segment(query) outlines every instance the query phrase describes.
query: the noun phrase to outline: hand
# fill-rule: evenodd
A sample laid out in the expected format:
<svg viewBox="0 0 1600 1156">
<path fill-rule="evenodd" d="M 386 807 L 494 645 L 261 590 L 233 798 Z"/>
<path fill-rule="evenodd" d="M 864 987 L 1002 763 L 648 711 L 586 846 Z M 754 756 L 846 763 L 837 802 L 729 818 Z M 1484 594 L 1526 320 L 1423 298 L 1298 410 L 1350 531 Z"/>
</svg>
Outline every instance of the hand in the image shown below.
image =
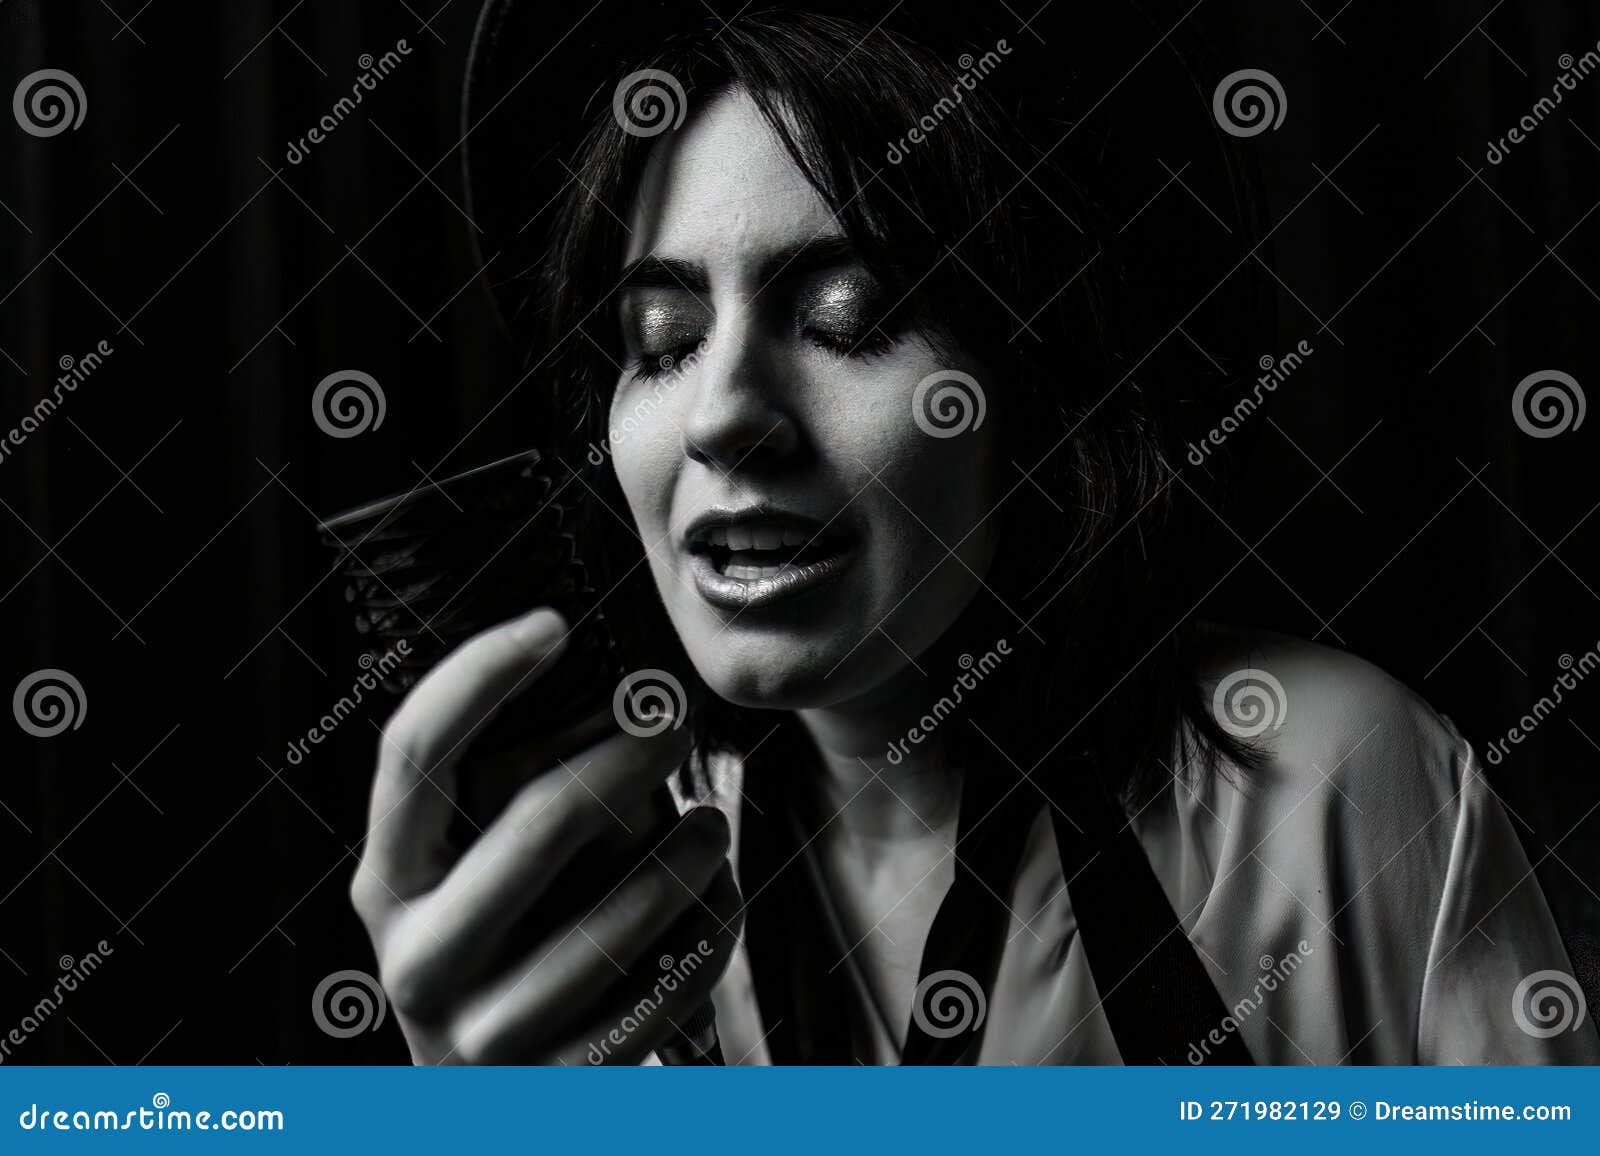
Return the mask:
<svg viewBox="0 0 1600 1156">
<path fill-rule="evenodd" d="M 528 768 L 536 771 L 463 852 L 454 850 L 447 835 L 457 808 L 459 772 L 471 773 L 469 743 L 503 704 L 554 668 L 569 630 L 556 611 L 542 609 L 471 638 L 413 688 L 382 733 L 363 858 L 351 884 L 351 899 L 376 949 L 380 976 L 416 1063 L 639 1063 L 704 1001 L 729 961 L 738 932 L 739 897 L 727 860 L 729 824 L 716 807 L 698 806 L 665 831 L 644 821 L 651 795 L 690 752 L 686 727 L 644 739 L 618 731 L 572 755 Z M 625 850 L 627 872 L 595 870 L 596 850 Z"/>
</svg>

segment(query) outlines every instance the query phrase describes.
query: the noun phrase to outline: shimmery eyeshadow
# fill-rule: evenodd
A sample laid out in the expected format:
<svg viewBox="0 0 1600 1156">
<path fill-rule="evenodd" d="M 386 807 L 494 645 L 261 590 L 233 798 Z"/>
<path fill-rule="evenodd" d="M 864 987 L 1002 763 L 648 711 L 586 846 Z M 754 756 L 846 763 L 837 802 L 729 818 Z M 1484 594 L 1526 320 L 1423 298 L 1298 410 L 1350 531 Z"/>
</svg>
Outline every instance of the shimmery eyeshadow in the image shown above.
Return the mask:
<svg viewBox="0 0 1600 1156">
<path fill-rule="evenodd" d="M 821 279 L 805 287 L 796 298 L 796 312 L 802 324 L 840 332 L 856 332 L 866 329 L 879 320 L 876 310 L 883 292 L 871 277 L 858 272 L 845 272 Z"/>
</svg>

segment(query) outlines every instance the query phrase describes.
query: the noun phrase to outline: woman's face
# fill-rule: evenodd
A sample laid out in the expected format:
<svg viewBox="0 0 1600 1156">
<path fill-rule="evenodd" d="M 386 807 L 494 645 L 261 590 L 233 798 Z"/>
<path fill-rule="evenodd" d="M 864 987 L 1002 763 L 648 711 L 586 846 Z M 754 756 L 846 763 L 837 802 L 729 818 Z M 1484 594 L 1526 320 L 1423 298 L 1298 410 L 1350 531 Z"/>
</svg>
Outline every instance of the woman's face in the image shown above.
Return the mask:
<svg viewBox="0 0 1600 1156">
<path fill-rule="evenodd" d="M 731 90 L 656 143 L 633 209 L 619 312 L 626 355 L 611 408 L 610 433 L 615 468 L 668 613 L 701 678 L 718 694 L 741 705 L 796 709 L 834 706 L 882 690 L 958 617 L 987 574 L 998 531 L 997 414 L 984 414 L 977 404 L 997 396 L 982 367 L 963 357 L 942 358 L 925 337 L 896 318 L 899 302 L 857 262 L 822 198 L 808 185 L 748 95 Z"/>
</svg>

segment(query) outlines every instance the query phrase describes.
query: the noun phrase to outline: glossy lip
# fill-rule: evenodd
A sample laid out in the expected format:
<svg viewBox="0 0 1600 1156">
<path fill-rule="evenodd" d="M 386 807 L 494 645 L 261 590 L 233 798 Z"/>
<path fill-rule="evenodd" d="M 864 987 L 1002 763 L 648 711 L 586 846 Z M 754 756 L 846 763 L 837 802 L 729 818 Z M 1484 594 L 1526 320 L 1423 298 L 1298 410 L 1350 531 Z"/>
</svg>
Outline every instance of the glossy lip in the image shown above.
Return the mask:
<svg viewBox="0 0 1600 1156">
<path fill-rule="evenodd" d="M 736 611 L 760 609 L 798 596 L 834 581 L 846 571 L 858 554 L 859 534 L 837 519 L 827 523 L 773 506 L 759 505 L 740 509 L 716 508 L 703 512 L 692 521 L 683 536 L 681 546 L 691 557 L 695 585 L 702 598 L 718 609 Z M 710 554 L 698 550 L 710 530 L 756 523 L 800 530 L 817 537 L 817 544 L 829 553 L 770 577 L 749 579 L 731 577 L 718 570 Z"/>
</svg>

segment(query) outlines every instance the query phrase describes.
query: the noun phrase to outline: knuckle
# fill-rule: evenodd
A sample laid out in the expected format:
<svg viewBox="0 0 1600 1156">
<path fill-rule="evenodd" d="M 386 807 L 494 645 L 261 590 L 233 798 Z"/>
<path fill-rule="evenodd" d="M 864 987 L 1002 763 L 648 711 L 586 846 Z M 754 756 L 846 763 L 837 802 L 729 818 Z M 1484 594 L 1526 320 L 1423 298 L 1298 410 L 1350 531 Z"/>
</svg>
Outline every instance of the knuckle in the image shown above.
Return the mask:
<svg viewBox="0 0 1600 1156">
<path fill-rule="evenodd" d="M 521 833 L 559 826 L 564 810 L 564 792 L 549 781 L 554 776 L 540 775 L 517 789 L 504 811 L 508 822 Z"/>
<path fill-rule="evenodd" d="M 488 1044 L 488 1033 L 482 1029 L 476 1030 L 470 1028 L 458 1034 L 453 1046 L 453 1057 L 456 1063 L 465 1066 L 482 1066 L 494 1063 L 493 1054 Z"/>
<path fill-rule="evenodd" d="M 458 648 L 454 656 L 463 663 L 471 666 L 480 674 L 494 672 L 511 666 L 520 665 L 526 657 L 526 653 L 509 634 L 507 628 L 497 627 L 482 632 L 469 639 Z"/>
<path fill-rule="evenodd" d="M 412 698 L 408 696 L 379 732 L 378 755 L 380 765 L 400 763 L 407 766 L 420 764 L 423 753 L 422 728 L 417 720 Z"/>
<path fill-rule="evenodd" d="M 412 1018 L 421 1019 L 433 1010 L 432 986 L 427 977 L 427 970 L 416 951 L 391 945 L 389 950 L 380 953 L 379 968 L 379 981 L 390 1001 L 400 1012 Z"/>
<path fill-rule="evenodd" d="M 454 1059 L 464 1066 L 477 1066 L 507 1063 L 520 1058 L 519 1053 L 524 1047 L 524 1043 L 505 1020 L 492 1014 L 486 1015 L 480 1013 L 476 1019 L 462 1018 L 458 1021 L 454 1035 Z"/>
<path fill-rule="evenodd" d="M 370 866 L 363 860 L 350 879 L 347 891 L 350 905 L 369 929 L 377 923 L 384 906 L 384 887 Z"/>
<path fill-rule="evenodd" d="M 554 776 L 542 776 L 518 789 L 503 813 L 503 820 L 516 834 L 518 844 L 526 855 L 559 861 L 575 849 L 589 828 L 592 817 L 585 814 L 572 790 L 560 790 L 560 785 L 550 781 Z"/>
</svg>

